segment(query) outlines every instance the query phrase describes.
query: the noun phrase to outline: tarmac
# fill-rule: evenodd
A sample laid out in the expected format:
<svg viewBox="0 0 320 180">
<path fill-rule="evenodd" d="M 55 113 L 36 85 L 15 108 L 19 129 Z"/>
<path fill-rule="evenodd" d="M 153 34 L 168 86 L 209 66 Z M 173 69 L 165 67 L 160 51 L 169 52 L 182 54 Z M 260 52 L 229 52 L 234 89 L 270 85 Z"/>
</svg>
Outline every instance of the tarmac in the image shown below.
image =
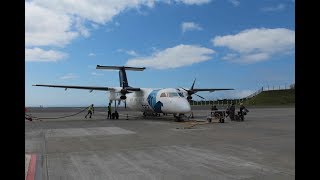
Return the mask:
<svg viewBox="0 0 320 180">
<path fill-rule="evenodd" d="M 122 108 L 118 110 L 120 114 L 120 119 L 107 119 L 106 108 L 96 108 L 92 118 L 85 119 L 86 111 L 76 114 L 84 108 L 30 108 L 27 113 L 35 117 L 54 118 L 64 116 L 77 115 L 59 119 L 25 120 L 25 129 L 26 179 L 47 180 L 66 179 L 85 180 L 89 179 L 106 180 L 136 180 L 181 179 L 185 180 L 206 179 L 295 179 L 295 108 L 255 108 L 251 107 L 243 122 L 230 121 L 228 117 L 223 124 L 214 119 L 212 123 L 207 123 L 206 119 L 210 112 L 208 107 L 201 107 L 193 108 L 194 118 L 187 122 L 175 122 L 172 115 L 156 117 L 143 118 L 142 113 L 132 111 Z"/>
</svg>

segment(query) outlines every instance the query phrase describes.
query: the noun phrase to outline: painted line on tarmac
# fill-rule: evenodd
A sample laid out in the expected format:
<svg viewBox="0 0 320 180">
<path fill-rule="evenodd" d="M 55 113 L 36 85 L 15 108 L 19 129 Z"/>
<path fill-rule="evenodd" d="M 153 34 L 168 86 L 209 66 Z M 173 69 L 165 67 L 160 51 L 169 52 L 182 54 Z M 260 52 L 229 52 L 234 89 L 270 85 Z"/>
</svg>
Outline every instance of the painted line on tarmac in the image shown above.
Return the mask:
<svg viewBox="0 0 320 180">
<path fill-rule="evenodd" d="M 27 175 L 27 174 L 29 167 L 31 156 L 30 154 L 25 154 L 25 180 Z"/>
<path fill-rule="evenodd" d="M 26 179 L 27 180 L 34 180 L 35 175 L 36 159 L 37 159 L 35 154 L 31 154 L 31 157 L 29 165 L 27 174 Z"/>
</svg>

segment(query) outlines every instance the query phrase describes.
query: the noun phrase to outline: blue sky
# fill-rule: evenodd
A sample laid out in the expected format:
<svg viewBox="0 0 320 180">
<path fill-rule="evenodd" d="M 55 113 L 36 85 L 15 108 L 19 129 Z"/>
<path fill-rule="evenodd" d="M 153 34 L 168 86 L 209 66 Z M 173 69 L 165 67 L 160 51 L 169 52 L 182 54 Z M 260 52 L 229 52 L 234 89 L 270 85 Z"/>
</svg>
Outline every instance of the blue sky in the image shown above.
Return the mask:
<svg viewBox="0 0 320 180">
<path fill-rule="evenodd" d="M 108 101 L 106 92 L 69 89 L 36 87 L 31 84 L 47 84 L 119 87 L 118 72 L 114 71 L 96 70 L 96 65 L 106 65 L 147 67 L 144 72 L 127 72 L 129 85 L 135 87 L 157 88 L 162 87 L 184 87 L 189 88 L 196 77 L 196 88 L 233 88 L 237 90 L 211 93 L 202 92 L 198 94 L 208 99 L 227 98 L 235 98 L 247 96 L 263 86 L 288 86 L 295 82 L 295 5 L 293 0 L 179 0 L 82 0 L 76 1 L 62 0 L 27 0 L 25 4 L 26 11 L 25 78 L 25 100 L 26 106 L 85 106 L 92 103 L 98 106 L 106 106 Z"/>
</svg>

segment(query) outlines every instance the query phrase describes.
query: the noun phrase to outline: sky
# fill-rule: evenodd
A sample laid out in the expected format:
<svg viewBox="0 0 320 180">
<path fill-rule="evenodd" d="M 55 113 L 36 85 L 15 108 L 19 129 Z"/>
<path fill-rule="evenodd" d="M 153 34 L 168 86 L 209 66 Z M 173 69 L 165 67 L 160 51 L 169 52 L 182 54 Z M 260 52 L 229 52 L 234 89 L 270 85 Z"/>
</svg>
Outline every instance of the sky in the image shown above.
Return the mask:
<svg viewBox="0 0 320 180">
<path fill-rule="evenodd" d="M 25 106 L 86 106 L 93 103 L 97 106 L 107 106 L 108 100 L 108 92 L 71 89 L 41 87 L 31 86 L 35 84 L 45 84 L 91 86 L 118 87 L 119 81 L 118 72 L 95 69 L 97 65 L 146 67 L 145 71 L 127 71 L 129 86 L 143 88 L 190 88 L 195 78 L 195 88 L 235 88 L 231 91 L 201 92 L 196 93 L 210 100 L 225 98 L 241 98 L 249 95 L 262 87 L 285 87 L 295 82 L 295 4 L 294 0 L 156 0 L 79 0 L 75 1 L 67 0 L 25 0 Z M 196 95 L 193 100 L 199 100 Z"/>
</svg>

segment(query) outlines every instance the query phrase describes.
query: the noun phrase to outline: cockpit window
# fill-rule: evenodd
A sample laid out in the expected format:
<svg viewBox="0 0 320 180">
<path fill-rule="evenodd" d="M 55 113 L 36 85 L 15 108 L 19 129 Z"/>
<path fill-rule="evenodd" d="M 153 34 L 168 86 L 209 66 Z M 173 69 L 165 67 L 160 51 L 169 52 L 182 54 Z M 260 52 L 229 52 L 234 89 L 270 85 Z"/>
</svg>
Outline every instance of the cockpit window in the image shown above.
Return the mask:
<svg viewBox="0 0 320 180">
<path fill-rule="evenodd" d="M 161 93 L 160 97 L 167 97 L 166 93 Z"/>
<path fill-rule="evenodd" d="M 180 92 L 178 93 L 180 97 L 184 97 L 183 93 Z"/>
<path fill-rule="evenodd" d="M 179 96 L 178 93 L 174 92 L 170 92 L 168 93 L 169 97 L 178 97 Z"/>
</svg>

